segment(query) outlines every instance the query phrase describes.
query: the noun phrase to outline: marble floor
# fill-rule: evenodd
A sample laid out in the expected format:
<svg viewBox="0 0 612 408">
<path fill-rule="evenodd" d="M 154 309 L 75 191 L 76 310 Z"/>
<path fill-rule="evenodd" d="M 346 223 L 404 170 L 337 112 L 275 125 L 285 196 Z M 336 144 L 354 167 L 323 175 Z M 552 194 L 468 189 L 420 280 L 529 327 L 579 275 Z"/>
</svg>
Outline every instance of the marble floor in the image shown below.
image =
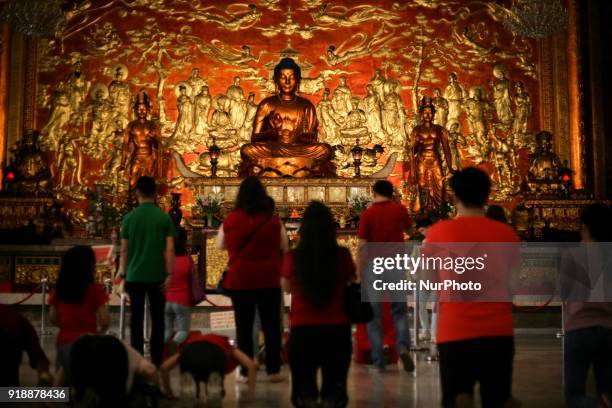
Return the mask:
<svg viewBox="0 0 612 408">
<path fill-rule="evenodd" d="M 348 387 L 350 400 L 349 407 L 440 407 L 439 368 L 437 363 L 425 361 L 425 353 L 419 352 L 414 355 L 417 367 L 415 373 L 407 373 L 395 366 L 382 374 L 372 374 L 367 366 L 353 364 L 350 370 Z M 564 406 L 562 398 L 562 341 L 551 334 L 517 334 L 516 339 L 516 352 L 514 368 L 514 396 L 522 401 L 523 407 L 534 407 L 543 408 Z M 264 370 L 259 373 L 254 399 L 246 400 L 242 397 L 244 385 L 236 385 L 233 374 L 226 377 L 226 396 L 223 403 L 224 407 L 290 407 L 288 369 L 284 366 L 283 371 L 287 378 L 286 382 L 273 384 L 266 381 Z M 203 402 L 195 405 L 194 400 L 186 397 L 178 400 L 163 401 L 161 407 L 183 407 L 206 406 Z M 32 385 L 35 381 L 34 372 L 27 366 L 25 357 L 21 369 L 22 385 Z M 50 358 L 54 360 L 55 356 L 54 344 L 55 335 L 43 336 L 43 345 Z M 180 390 L 180 377 L 176 369 L 172 378 L 174 389 Z"/>
</svg>

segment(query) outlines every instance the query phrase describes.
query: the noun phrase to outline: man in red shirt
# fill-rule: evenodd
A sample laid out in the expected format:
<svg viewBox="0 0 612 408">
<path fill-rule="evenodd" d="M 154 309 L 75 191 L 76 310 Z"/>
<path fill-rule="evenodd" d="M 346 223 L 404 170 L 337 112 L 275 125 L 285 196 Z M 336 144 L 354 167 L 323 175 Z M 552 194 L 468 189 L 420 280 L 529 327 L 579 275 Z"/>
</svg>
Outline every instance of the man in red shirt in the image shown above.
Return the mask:
<svg viewBox="0 0 612 408">
<path fill-rule="evenodd" d="M 482 407 L 513 406 L 514 401 L 511 396 L 512 372 L 514 352 L 512 306 L 510 302 L 452 302 L 443 291 L 440 295 L 437 340 L 439 350 L 440 372 L 444 407 L 471 407 L 473 403 L 472 397 L 474 384 L 479 381 Z M 511 227 L 503 223 L 485 217 L 485 207 L 490 191 L 490 178 L 482 171 L 471 166 L 456 173 L 449 179 L 457 211 L 456 218 L 439 222 L 428 230 L 427 245 L 435 244 L 437 255 L 447 247 L 448 254 L 455 253 L 458 246 L 451 243 L 470 243 L 469 247 L 474 248 L 473 243 L 481 243 L 488 248 L 503 248 L 493 257 L 489 255 L 485 269 L 477 275 L 467 272 L 462 276 L 472 279 L 475 275 L 482 279 L 492 278 L 490 283 L 498 283 L 492 288 L 498 291 L 501 286 L 499 282 L 506 282 L 511 269 L 519 263 L 517 255 L 519 238 Z M 503 247 L 496 243 L 505 243 Z"/>
<path fill-rule="evenodd" d="M 386 180 L 379 180 L 374 184 L 373 189 L 374 202 L 361 216 L 358 236 L 359 240 L 360 254 L 367 243 L 400 243 L 404 241 L 404 231 L 409 229 L 411 221 L 406 208 L 400 204 L 391 201 L 394 191 L 392 184 Z M 410 339 L 407 303 L 403 302 L 391 302 L 392 317 L 395 326 L 397 349 L 405 370 L 410 372 L 414 370 L 414 363 L 409 355 Z M 383 347 L 382 309 L 383 303 L 379 302 L 372 304 L 374 312 L 374 318 L 367 324 L 368 336 L 370 341 L 373 367 L 377 370 L 385 370 L 385 361 Z"/>
<path fill-rule="evenodd" d="M 39 380 L 39 384 L 51 384 L 53 380 L 49 372 L 49 361 L 45 353 L 41 347 L 39 338 L 35 330 L 27 319 L 5 305 L 0 305 L 0 347 L 2 364 L 0 364 L 0 387 L 17 387 L 20 385 L 19 378 L 19 369 L 24 351 L 28 354 L 30 366 L 38 372 Z"/>
</svg>

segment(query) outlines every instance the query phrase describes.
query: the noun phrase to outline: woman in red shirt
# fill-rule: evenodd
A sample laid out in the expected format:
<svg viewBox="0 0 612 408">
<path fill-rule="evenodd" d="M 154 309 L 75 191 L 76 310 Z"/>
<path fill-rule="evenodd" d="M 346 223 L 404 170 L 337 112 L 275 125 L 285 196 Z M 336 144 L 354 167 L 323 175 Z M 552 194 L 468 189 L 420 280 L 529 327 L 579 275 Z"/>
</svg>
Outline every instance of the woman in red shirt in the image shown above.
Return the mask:
<svg viewBox="0 0 612 408">
<path fill-rule="evenodd" d="M 278 216 L 273 214 L 273 201 L 266 193 L 264 186 L 257 177 L 247 177 L 240 185 L 234 210 L 225 218 L 217 239 L 217 246 L 228 250 L 229 256 L 228 271 L 223 283 L 224 289 L 229 292 L 232 301 L 236 326 L 237 347 L 252 359 L 253 355 L 253 326 L 256 307 L 259 313 L 264 334 L 266 351 L 266 370 L 272 382 L 281 381 L 280 371 L 281 329 L 281 304 L 280 273 L 282 254 L 287 249 L 287 238 Z M 241 368 L 242 377 L 247 374 L 245 367 Z"/>
<path fill-rule="evenodd" d="M 165 342 L 172 341 L 174 346 L 183 342 L 187 337 L 190 331 L 191 315 L 190 282 L 190 274 L 193 273 L 193 263 L 190 256 L 186 251 L 187 231 L 183 228 L 177 229 L 177 236 L 175 240 L 175 257 L 173 270 L 166 295 L 165 316 Z"/>
<path fill-rule="evenodd" d="M 63 257 L 55 289 L 49 296 L 51 322 L 59 327 L 57 342 L 58 351 L 57 358 L 57 365 L 61 368 L 55 383 L 62 384 L 64 379 L 69 380 L 66 362 L 71 344 L 83 334 L 105 333 L 109 325 L 109 317 L 106 305 L 108 297 L 101 284 L 94 282 L 94 274 L 96 262 L 94 250 L 88 246 L 75 246 L 67 251 Z"/>
<path fill-rule="evenodd" d="M 301 225 L 298 246 L 285 257 L 282 270 L 282 286 L 285 291 L 292 294 L 290 316 L 289 360 L 292 376 L 292 402 L 297 407 L 317 406 L 319 396 L 324 406 L 345 407 L 348 401 L 346 386 L 352 351 L 351 340 L 351 324 L 344 310 L 345 289 L 349 281 L 355 280 L 355 267 L 350 252 L 346 248 L 338 246 L 333 216 L 328 208 L 320 202 L 311 202 L 304 213 Z M 317 386 L 317 371 L 321 367 L 323 380 L 320 392 Z"/>
</svg>

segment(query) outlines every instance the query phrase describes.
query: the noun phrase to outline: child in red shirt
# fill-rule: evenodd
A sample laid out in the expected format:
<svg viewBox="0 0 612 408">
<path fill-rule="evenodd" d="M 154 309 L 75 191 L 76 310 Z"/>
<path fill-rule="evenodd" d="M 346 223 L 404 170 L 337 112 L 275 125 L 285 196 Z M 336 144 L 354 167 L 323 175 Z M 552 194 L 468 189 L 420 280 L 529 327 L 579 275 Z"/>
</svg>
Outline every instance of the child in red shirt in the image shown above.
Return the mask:
<svg viewBox="0 0 612 408">
<path fill-rule="evenodd" d="M 68 379 L 67 367 L 64 360 L 69 353 L 70 345 L 83 334 L 105 333 L 109 325 L 109 317 L 106 305 L 108 297 L 101 284 L 94 282 L 94 274 L 96 262 L 94 250 L 88 246 L 75 246 L 66 252 L 63 258 L 55 288 L 50 294 L 48 302 L 50 306 L 50 318 L 52 323 L 59 327 L 57 342 L 58 351 L 57 364 L 60 369 L 55 382 L 62 385 L 64 378 Z"/>
<path fill-rule="evenodd" d="M 179 364 L 181 374 L 191 374 L 196 385 L 196 398 L 199 398 L 199 382 L 205 382 L 208 404 L 220 402 L 225 393 L 223 385 L 225 375 L 234 371 L 239 364 L 247 369 L 248 394 L 252 395 L 254 390 L 257 367 L 255 361 L 237 348 L 231 345 L 227 337 L 212 333 L 204 335 L 199 332 L 192 332 L 183 343 L 179 345 L 176 353 L 164 361 L 160 368 L 164 392 L 171 398 L 175 398 L 170 383 L 170 371 Z"/>
<path fill-rule="evenodd" d="M 173 270 L 166 295 L 165 316 L 165 342 L 172 341 L 173 345 L 181 344 L 188 336 L 190 330 L 191 316 L 190 281 L 194 267 L 190 256 L 186 250 L 187 233 L 184 228 L 177 229 L 177 236 L 175 240 L 175 257 Z"/>
</svg>

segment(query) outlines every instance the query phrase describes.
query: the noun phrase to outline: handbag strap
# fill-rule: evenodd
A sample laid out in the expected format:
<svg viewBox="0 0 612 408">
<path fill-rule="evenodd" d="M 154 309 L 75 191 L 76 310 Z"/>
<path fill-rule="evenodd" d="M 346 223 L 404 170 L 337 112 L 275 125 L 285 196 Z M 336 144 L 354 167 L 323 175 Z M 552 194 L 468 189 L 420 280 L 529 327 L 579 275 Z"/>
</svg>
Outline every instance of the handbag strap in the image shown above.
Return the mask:
<svg viewBox="0 0 612 408">
<path fill-rule="evenodd" d="M 273 214 L 267 218 L 260 223 L 256 227 L 249 235 L 245 241 L 239 246 L 237 251 L 237 255 L 240 255 L 242 252 L 248 245 L 252 240 L 252 239 L 260 229 L 260 228 L 273 218 Z"/>
</svg>

